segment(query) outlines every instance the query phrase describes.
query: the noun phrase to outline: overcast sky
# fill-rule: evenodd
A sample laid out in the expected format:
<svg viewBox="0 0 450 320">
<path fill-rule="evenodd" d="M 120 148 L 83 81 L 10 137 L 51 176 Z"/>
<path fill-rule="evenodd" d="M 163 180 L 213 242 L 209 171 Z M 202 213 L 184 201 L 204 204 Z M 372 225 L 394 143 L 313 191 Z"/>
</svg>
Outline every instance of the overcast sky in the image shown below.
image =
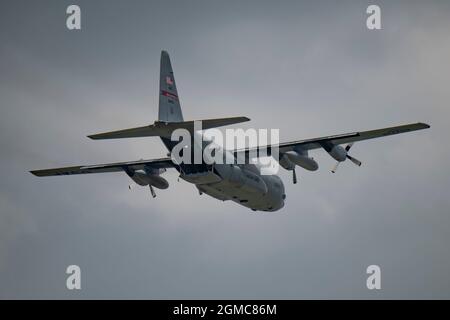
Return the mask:
<svg viewBox="0 0 450 320">
<path fill-rule="evenodd" d="M 0 16 L 0 298 L 404 298 L 450 298 L 450 179 L 448 138 L 450 134 L 449 90 L 450 58 L 450 2 L 444 1 L 213 1 L 54 1 L 4 1 Z M 298 169 L 299 183 L 293 186 L 289 172 L 281 172 L 287 195 L 285 208 L 275 213 L 255 213 L 232 202 L 220 202 L 205 195 L 199 196 L 195 187 L 177 179 L 175 171 L 165 173 L 171 185 L 168 190 L 157 190 L 158 198 L 152 199 L 147 187 L 128 190 L 129 178 L 121 173 L 49 178 L 35 178 L 27 170 L 61 166 L 133 160 L 163 156 L 166 151 L 158 138 L 93 141 L 86 138 L 87 134 L 148 124 L 157 118 L 160 51 L 164 49 L 170 53 L 185 119 L 194 119 L 244 115 L 252 119 L 244 128 L 279 128 L 282 142 L 421 121 L 432 125 L 428 130 L 355 144 L 351 154 L 364 162 L 360 168 L 346 161 L 334 175 L 329 171 L 335 162 L 322 149 L 312 152 L 321 167 L 317 173 Z M 82 267 L 82 291 L 67 291 L 65 268 L 73 263 Z M 66 30 L 66 7 L 76 2 L 82 9 L 82 31 Z M 369 31 L 365 25 L 367 5 L 379 4 L 382 12 L 382 31 Z M 381 266 L 382 290 L 366 289 L 366 267 L 373 264 Z"/>
</svg>

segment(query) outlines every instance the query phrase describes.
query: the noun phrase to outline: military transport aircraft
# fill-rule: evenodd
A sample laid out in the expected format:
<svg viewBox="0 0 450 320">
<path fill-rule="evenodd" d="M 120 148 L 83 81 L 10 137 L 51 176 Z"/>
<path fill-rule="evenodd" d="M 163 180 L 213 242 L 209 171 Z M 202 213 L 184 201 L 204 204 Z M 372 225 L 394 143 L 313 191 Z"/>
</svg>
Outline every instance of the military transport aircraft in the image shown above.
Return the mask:
<svg viewBox="0 0 450 320">
<path fill-rule="evenodd" d="M 153 124 L 141 127 L 90 135 L 90 139 L 110 139 L 159 136 L 169 152 L 168 157 L 155 159 L 93 165 L 76 166 L 32 171 L 30 172 L 38 177 L 49 176 L 113 172 L 124 172 L 137 184 L 143 186 L 149 186 L 152 196 L 156 196 L 154 188 L 163 189 L 168 188 L 168 182 L 161 175 L 168 168 L 175 168 L 179 173 L 181 178 L 197 187 L 200 194 L 205 193 L 219 200 L 225 201 L 230 200 L 256 211 L 276 211 L 282 208 L 286 197 L 283 182 L 277 175 L 261 175 L 261 166 L 251 163 L 217 163 L 209 164 L 205 162 L 195 163 L 179 163 L 174 161 L 170 154 L 177 142 L 171 140 L 171 134 L 177 129 L 185 129 L 194 134 L 203 136 L 202 132 L 194 130 L 194 121 L 184 121 L 178 95 L 173 71 L 168 53 L 162 50 L 160 66 L 159 119 Z M 428 124 L 421 123 L 410 124 L 374 130 L 336 135 L 256 147 L 259 153 L 264 148 L 264 155 L 272 155 L 275 147 L 278 152 L 278 163 L 285 169 L 293 172 L 293 183 L 297 182 L 295 167 L 299 166 L 307 170 L 314 171 L 318 169 L 318 163 L 308 155 L 308 151 L 314 149 L 323 149 L 338 162 L 331 172 L 336 172 L 337 165 L 347 159 L 360 167 L 361 162 L 348 154 L 354 142 L 429 128 Z M 202 130 L 249 121 L 247 117 L 232 117 L 228 118 L 210 119 L 202 120 Z M 224 157 L 235 159 L 238 155 L 243 153 L 248 156 L 255 147 L 229 150 L 218 148 Z M 200 148 L 205 148 L 204 140 Z"/>
</svg>

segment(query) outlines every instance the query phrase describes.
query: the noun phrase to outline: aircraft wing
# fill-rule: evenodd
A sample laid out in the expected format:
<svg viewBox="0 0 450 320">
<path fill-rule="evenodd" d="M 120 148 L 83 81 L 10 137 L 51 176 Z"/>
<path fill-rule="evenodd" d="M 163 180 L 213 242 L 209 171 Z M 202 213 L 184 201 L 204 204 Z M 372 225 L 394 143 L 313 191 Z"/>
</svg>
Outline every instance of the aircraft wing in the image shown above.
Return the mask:
<svg viewBox="0 0 450 320">
<path fill-rule="evenodd" d="M 249 153 L 257 154 L 257 150 L 263 150 L 265 155 L 270 155 L 273 148 L 278 146 L 280 153 L 291 151 L 295 148 L 299 147 L 304 150 L 309 150 L 322 148 L 324 142 L 330 142 L 336 145 L 383 137 L 393 135 L 430 128 L 429 124 L 421 123 L 414 123 L 405 125 L 390 127 L 379 129 L 359 132 L 355 132 L 337 135 L 301 140 L 283 143 L 276 145 L 260 146 L 252 148 L 240 149 L 234 151 L 235 155 L 240 153 L 244 153 L 248 156 Z"/>
<path fill-rule="evenodd" d="M 81 174 L 99 173 L 114 172 L 118 172 L 123 171 L 127 169 L 137 170 L 144 169 L 144 167 L 157 169 L 164 168 L 170 168 L 175 166 L 175 165 L 170 158 L 160 158 L 162 159 L 140 160 L 136 161 L 102 164 L 96 165 L 76 166 L 38 170 L 30 171 L 33 175 L 41 177 L 48 176 L 70 175 Z"/>
</svg>

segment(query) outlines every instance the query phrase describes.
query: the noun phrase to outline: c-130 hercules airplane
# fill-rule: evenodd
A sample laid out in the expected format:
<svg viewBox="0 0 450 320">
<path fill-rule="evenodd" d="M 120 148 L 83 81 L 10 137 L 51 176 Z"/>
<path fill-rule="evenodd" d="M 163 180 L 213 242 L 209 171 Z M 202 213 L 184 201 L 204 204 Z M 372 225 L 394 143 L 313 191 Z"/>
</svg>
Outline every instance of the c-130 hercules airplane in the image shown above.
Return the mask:
<svg viewBox="0 0 450 320">
<path fill-rule="evenodd" d="M 136 184 L 143 186 L 149 186 L 152 196 L 156 196 L 154 188 L 165 189 L 170 185 L 161 175 L 168 168 L 173 168 L 178 171 L 182 179 L 195 185 L 201 194 L 205 193 L 219 200 L 225 201 L 230 200 L 256 211 L 276 211 L 282 208 L 286 197 L 283 182 L 277 175 L 261 175 L 261 167 L 257 164 L 248 163 L 240 164 L 235 161 L 209 164 L 203 160 L 198 163 L 183 163 L 175 162 L 171 156 L 165 158 L 105 164 L 67 167 L 32 171 L 30 172 L 38 177 L 95 173 L 116 172 L 124 171 Z M 343 134 L 262 146 L 231 150 L 216 146 L 216 152 L 220 152 L 227 159 L 236 159 L 240 153 L 244 153 L 247 157 L 256 149 L 265 149 L 264 156 L 271 155 L 273 149 L 277 147 L 279 164 L 285 169 L 293 172 L 293 183 L 297 182 L 295 167 L 299 166 L 307 170 L 314 171 L 318 169 L 318 163 L 308 155 L 308 150 L 323 149 L 338 162 L 332 172 L 336 171 L 338 164 L 348 159 L 360 167 L 361 162 L 347 154 L 354 142 L 429 128 L 428 124 L 416 123 L 368 131 L 356 132 Z M 161 55 L 160 72 L 159 115 L 158 120 L 152 125 L 91 135 L 87 137 L 95 140 L 102 139 L 110 139 L 159 136 L 170 153 L 178 142 L 171 140 L 171 135 L 175 129 L 184 129 L 196 135 L 202 136 L 200 149 L 204 149 L 208 140 L 203 137 L 203 133 L 194 130 L 194 121 L 184 121 L 178 95 L 173 72 L 168 52 L 162 51 Z M 247 117 L 230 117 L 232 118 L 209 119 L 201 121 L 202 129 L 209 129 L 249 121 Z M 341 144 L 347 144 L 344 148 Z"/>
</svg>

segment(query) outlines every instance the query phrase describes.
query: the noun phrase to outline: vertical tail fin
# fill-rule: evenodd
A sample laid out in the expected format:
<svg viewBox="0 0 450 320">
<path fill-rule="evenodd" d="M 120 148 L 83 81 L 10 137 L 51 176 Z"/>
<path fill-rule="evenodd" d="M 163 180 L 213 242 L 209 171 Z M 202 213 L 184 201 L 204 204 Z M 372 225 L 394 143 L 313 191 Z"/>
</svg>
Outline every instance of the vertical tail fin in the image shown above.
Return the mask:
<svg viewBox="0 0 450 320">
<path fill-rule="evenodd" d="M 181 107 L 178 96 L 174 75 L 168 53 L 165 51 L 161 51 L 160 74 L 160 82 L 159 105 L 159 112 L 158 117 L 159 121 L 168 122 L 183 122 L 183 117 Z"/>
</svg>

